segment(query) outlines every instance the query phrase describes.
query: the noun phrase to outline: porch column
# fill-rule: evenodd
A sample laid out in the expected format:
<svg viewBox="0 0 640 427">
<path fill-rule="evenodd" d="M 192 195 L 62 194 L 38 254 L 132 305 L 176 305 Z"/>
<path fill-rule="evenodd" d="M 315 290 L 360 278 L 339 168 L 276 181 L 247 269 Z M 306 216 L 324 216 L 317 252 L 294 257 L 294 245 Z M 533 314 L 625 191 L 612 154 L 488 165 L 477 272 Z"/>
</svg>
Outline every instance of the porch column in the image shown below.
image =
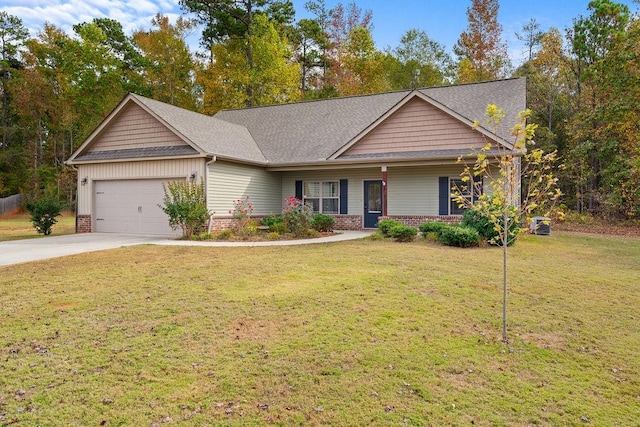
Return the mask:
<svg viewBox="0 0 640 427">
<path fill-rule="evenodd" d="M 382 173 L 382 216 L 386 217 L 387 215 L 387 167 L 383 165 L 381 169 Z"/>
</svg>

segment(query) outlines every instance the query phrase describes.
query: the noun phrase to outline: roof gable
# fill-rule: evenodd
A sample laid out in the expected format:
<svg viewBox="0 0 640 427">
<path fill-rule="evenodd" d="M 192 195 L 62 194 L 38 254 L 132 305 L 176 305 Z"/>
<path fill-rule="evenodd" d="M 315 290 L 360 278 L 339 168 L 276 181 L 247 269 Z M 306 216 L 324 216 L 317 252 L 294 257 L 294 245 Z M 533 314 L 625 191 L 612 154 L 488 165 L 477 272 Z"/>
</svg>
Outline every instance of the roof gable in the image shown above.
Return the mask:
<svg viewBox="0 0 640 427">
<path fill-rule="evenodd" d="M 462 150 L 484 145 L 484 140 L 482 134 L 472 128 L 468 122 L 464 122 L 436 107 L 418 95 L 409 97 L 402 105 L 363 136 L 347 147 L 335 158 L 363 157 L 367 155 L 379 156 L 383 154 L 416 153 L 430 151 Z"/>
</svg>

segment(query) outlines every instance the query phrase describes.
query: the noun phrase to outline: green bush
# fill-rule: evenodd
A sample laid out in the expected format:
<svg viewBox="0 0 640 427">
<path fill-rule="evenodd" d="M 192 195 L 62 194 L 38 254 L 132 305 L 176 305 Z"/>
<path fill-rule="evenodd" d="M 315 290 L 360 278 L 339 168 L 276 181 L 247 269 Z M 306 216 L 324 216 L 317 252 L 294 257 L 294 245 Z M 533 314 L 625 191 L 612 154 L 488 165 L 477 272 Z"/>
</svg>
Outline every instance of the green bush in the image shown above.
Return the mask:
<svg viewBox="0 0 640 427">
<path fill-rule="evenodd" d="M 443 244 L 449 246 L 463 247 L 463 248 L 467 247 L 478 246 L 480 237 L 479 233 L 475 229 L 463 226 L 455 225 L 448 225 L 440 230 L 438 234 L 438 241 Z"/>
<path fill-rule="evenodd" d="M 53 225 L 57 223 L 56 217 L 60 215 L 63 207 L 57 200 L 45 196 L 44 198 L 38 199 L 32 202 L 27 202 L 24 206 L 31 216 L 31 222 L 38 233 L 41 233 L 47 236 L 51 234 Z"/>
<path fill-rule="evenodd" d="M 280 215 L 270 215 L 261 219 L 260 224 L 261 225 L 270 227 L 270 230 L 273 230 L 273 227 L 277 224 L 283 224 L 284 222 L 284 218 Z"/>
<path fill-rule="evenodd" d="M 498 232 L 488 216 L 481 212 L 473 209 L 468 209 L 463 213 L 462 225 L 476 230 L 481 237 L 488 242 L 501 247 L 502 241 Z M 510 245 L 514 243 L 518 234 L 520 227 L 516 217 L 512 216 L 509 220 L 508 243 Z M 502 225 L 502 217 L 500 217 L 499 225 Z"/>
<path fill-rule="evenodd" d="M 313 214 L 312 207 L 301 200 L 292 196 L 286 199 L 287 206 L 283 211 L 283 216 L 288 232 L 292 233 L 295 237 L 307 237 L 309 229 L 310 220 Z"/>
<path fill-rule="evenodd" d="M 389 237 L 393 238 L 399 242 L 410 242 L 414 240 L 417 234 L 417 228 L 408 226 L 401 224 L 399 224 L 392 227 L 388 230 Z"/>
<path fill-rule="evenodd" d="M 383 236 L 387 237 L 391 237 L 390 234 L 390 229 L 399 225 L 403 225 L 402 223 L 396 220 L 392 219 L 385 219 L 383 220 L 382 220 L 377 223 L 377 227 L 380 232 Z"/>
<path fill-rule="evenodd" d="M 269 232 L 266 236 L 267 240 L 273 241 L 282 239 L 281 238 L 281 234 L 277 232 Z"/>
<path fill-rule="evenodd" d="M 317 213 L 311 219 L 310 224 L 313 229 L 319 232 L 332 232 L 335 224 L 335 219 L 331 216 L 325 214 Z"/>
<path fill-rule="evenodd" d="M 422 232 L 425 237 L 428 233 L 432 233 L 439 234 L 442 229 L 448 227 L 449 225 L 443 222 L 425 222 L 419 226 L 419 230 Z"/>
<path fill-rule="evenodd" d="M 230 230 L 224 230 L 222 231 L 216 235 L 216 239 L 221 240 L 229 240 L 233 235 L 232 231 Z"/>
</svg>

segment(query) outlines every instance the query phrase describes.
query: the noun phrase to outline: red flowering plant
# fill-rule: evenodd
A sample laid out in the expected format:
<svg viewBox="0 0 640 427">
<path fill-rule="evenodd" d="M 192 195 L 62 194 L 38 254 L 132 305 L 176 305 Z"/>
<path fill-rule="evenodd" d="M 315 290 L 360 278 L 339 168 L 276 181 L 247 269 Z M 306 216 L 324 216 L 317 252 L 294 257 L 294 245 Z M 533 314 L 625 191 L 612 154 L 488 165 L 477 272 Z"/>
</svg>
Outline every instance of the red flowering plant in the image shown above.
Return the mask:
<svg viewBox="0 0 640 427">
<path fill-rule="evenodd" d="M 254 211 L 254 207 L 250 200 L 250 196 L 246 195 L 245 198 L 237 199 L 233 201 L 234 208 L 229 211 L 233 219 L 233 230 L 236 235 L 241 238 L 247 238 L 253 231 L 250 226 L 251 224 L 251 216 Z"/>
<path fill-rule="evenodd" d="M 313 210 L 311 205 L 306 204 L 301 200 L 292 196 L 284 200 L 286 201 L 286 206 L 283 210 L 283 214 L 284 222 L 287 227 L 288 231 L 296 237 L 303 237 L 308 234 L 310 226 L 310 220 L 313 214 Z"/>
</svg>

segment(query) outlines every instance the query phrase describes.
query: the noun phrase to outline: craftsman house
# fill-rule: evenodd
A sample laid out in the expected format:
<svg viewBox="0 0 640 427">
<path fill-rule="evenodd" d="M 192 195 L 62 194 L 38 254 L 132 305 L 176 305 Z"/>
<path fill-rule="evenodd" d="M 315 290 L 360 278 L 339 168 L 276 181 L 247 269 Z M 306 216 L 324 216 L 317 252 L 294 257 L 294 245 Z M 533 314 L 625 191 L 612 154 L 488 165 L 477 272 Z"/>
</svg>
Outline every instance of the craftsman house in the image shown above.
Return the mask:
<svg viewBox="0 0 640 427">
<path fill-rule="evenodd" d="M 507 132 L 495 133 L 483 126 L 473 127 L 474 121 L 483 121 L 487 104 L 499 105 L 507 114 L 506 123 L 515 124 L 518 112 L 525 109 L 526 79 L 507 79 L 480 83 L 431 88 L 223 111 L 211 117 L 133 94 L 127 95 L 68 160 L 78 170 L 78 231 L 160 234 L 177 234 L 169 228 L 167 218 L 159 207 L 163 197 L 163 183 L 174 180 L 205 180 L 208 208 L 214 213 L 214 229 L 228 226 L 233 201 L 249 194 L 257 216 L 281 212 L 285 199 L 293 195 L 312 205 L 315 211 L 335 216 L 337 229 L 374 228 L 380 217 L 392 217 L 413 225 L 432 219 L 456 219 L 462 213 L 451 197 L 451 186 L 456 184 L 462 168 L 457 159 L 490 141 L 507 146 L 513 142 Z"/>
</svg>

